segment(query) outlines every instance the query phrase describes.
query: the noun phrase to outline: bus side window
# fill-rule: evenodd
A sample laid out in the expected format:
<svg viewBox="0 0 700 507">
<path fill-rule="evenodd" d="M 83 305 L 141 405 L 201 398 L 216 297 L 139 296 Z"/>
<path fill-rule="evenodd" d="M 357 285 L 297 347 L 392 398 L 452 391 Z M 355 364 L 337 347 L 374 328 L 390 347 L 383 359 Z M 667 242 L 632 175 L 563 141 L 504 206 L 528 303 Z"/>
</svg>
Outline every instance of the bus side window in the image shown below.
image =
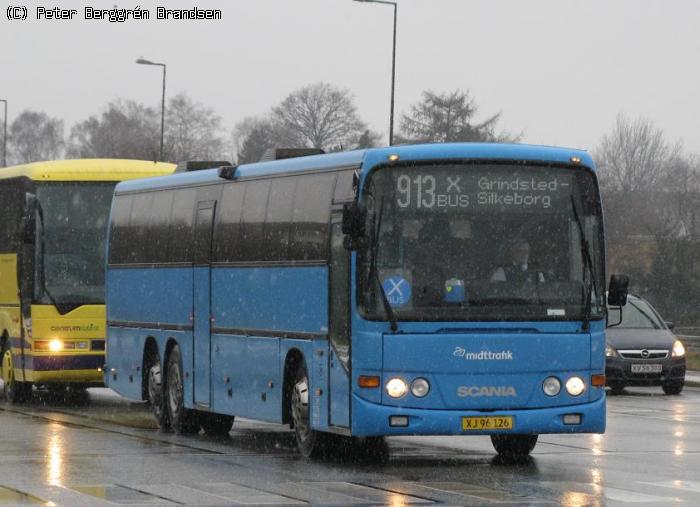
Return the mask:
<svg viewBox="0 0 700 507">
<path fill-rule="evenodd" d="M 245 183 L 246 188 L 242 213 L 241 228 L 242 260 L 247 261 L 260 261 L 265 257 L 264 253 L 263 232 L 270 184 L 270 180 L 258 180 Z"/>
<path fill-rule="evenodd" d="M 316 174 L 299 177 L 296 187 L 291 235 L 290 256 L 292 260 L 326 260 L 328 256 L 328 227 L 329 227 L 331 195 L 336 176 L 332 173 Z"/>
<path fill-rule="evenodd" d="M 112 214 L 111 234 L 109 252 L 109 264 L 122 264 L 128 262 L 129 251 L 130 243 L 129 238 L 130 236 L 128 227 L 132 200 L 132 195 L 115 195 Z"/>
<path fill-rule="evenodd" d="M 232 262 L 242 260 L 242 253 L 240 227 L 241 213 L 242 209 L 246 183 L 234 182 L 224 185 L 222 195 L 221 204 L 218 208 L 217 213 L 217 222 L 215 226 L 214 236 L 213 259 L 216 262 Z"/>
<path fill-rule="evenodd" d="M 169 228 L 168 229 L 169 243 L 168 252 L 169 262 L 191 262 L 192 256 L 193 230 L 194 203 L 196 190 L 191 188 L 177 189 L 173 198 L 173 205 L 171 211 Z"/>
<path fill-rule="evenodd" d="M 349 252 L 344 246 L 343 242 L 342 223 L 340 217 L 336 220 L 334 216 L 331 232 L 330 288 L 329 337 L 338 357 L 345 369 L 349 370 L 350 349 L 349 310 L 350 293 L 349 278 Z"/>
<path fill-rule="evenodd" d="M 150 262 L 157 263 L 164 263 L 168 261 L 168 228 L 173 200 L 174 191 L 170 190 L 164 190 L 159 192 L 154 193 L 154 198 L 148 230 L 148 237 L 151 244 L 149 251 Z"/>
<path fill-rule="evenodd" d="M 356 169 L 351 170 L 345 170 L 338 173 L 333 199 L 333 203 L 341 203 L 354 200 L 355 196 L 355 192 L 353 188 L 353 180 Z"/>
<path fill-rule="evenodd" d="M 148 226 L 153 200 L 153 192 L 139 194 L 133 195 L 129 224 L 130 235 L 128 249 L 128 261 L 131 263 L 147 263 L 151 261 L 148 258 L 148 248 L 150 244 L 148 234 Z"/>
<path fill-rule="evenodd" d="M 289 259 L 289 248 L 290 224 L 292 217 L 296 178 L 287 177 L 272 181 L 264 229 L 264 244 L 262 260 L 271 261 L 285 261 Z"/>
</svg>

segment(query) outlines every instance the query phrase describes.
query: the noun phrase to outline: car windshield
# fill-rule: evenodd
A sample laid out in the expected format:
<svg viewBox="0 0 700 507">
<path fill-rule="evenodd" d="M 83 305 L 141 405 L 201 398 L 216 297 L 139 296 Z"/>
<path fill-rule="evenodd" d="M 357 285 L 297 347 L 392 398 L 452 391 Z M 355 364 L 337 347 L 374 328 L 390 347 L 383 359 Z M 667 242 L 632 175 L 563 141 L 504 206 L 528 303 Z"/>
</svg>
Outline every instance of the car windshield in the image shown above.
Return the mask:
<svg viewBox="0 0 700 507">
<path fill-rule="evenodd" d="M 592 175 L 586 171 L 546 167 L 447 164 L 378 169 L 365 185 L 371 247 L 362 256 L 360 272 L 361 304 L 366 316 L 372 319 L 386 319 L 379 282 L 398 320 L 538 320 L 582 318 L 587 294 L 591 291 L 591 313 L 594 318 L 602 317 L 603 275 L 599 204 Z"/>
<path fill-rule="evenodd" d="M 43 213 L 43 230 L 41 220 L 37 225 L 44 244 L 38 244 L 36 251 L 37 280 L 44 278 L 44 283 L 35 285 L 35 301 L 45 304 L 58 303 L 64 305 L 73 304 L 104 303 L 104 257 L 106 226 L 111 204 L 111 198 L 115 183 L 81 183 L 54 183 L 40 185 L 36 191 Z"/>
<path fill-rule="evenodd" d="M 641 300 L 629 298 L 622 311 L 622 320 L 619 325 L 613 327 L 640 329 L 664 329 L 665 326 L 650 305 Z M 620 307 L 609 307 L 609 322 L 614 325 L 615 323 L 620 321 Z"/>
</svg>

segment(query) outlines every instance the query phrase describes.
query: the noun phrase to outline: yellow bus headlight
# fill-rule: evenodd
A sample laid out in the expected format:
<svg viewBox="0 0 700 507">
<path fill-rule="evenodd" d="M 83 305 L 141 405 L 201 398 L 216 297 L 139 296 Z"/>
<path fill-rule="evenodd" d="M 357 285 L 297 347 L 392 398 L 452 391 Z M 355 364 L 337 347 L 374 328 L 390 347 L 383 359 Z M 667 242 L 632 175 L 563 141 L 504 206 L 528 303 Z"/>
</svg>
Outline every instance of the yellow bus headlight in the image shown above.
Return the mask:
<svg viewBox="0 0 700 507">
<path fill-rule="evenodd" d="M 57 339 L 53 339 L 49 341 L 49 350 L 53 352 L 58 352 L 62 350 L 63 348 L 63 342 Z"/>
</svg>

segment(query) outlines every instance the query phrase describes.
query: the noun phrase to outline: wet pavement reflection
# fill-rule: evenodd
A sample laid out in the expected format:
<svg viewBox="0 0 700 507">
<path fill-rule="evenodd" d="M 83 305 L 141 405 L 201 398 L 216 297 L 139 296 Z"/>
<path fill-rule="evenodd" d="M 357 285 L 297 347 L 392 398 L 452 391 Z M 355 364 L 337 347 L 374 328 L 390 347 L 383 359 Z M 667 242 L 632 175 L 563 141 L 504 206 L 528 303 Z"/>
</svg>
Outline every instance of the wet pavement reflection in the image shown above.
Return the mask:
<svg viewBox="0 0 700 507">
<path fill-rule="evenodd" d="M 237 420 L 229 437 L 181 436 L 155 431 L 152 419 L 143 404 L 127 402 L 104 390 L 76 393 L 35 393 L 31 402 L 23 407 L 0 403 L 0 458 L 3 464 L 0 479 L 0 505 L 218 505 L 243 504 L 389 505 L 394 506 L 436 504 L 461 505 L 523 504 L 588 505 L 700 503 L 700 389 L 687 388 L 680 396 L 667 396 L 642 387 L 608 399 L 608 429 L 605 435 L 542 435 L 532 457 L 518 462 L 505 461 L 496 456 L 487 437 L 434 437 L 390 438 L 386 447 L 376 452 L 357 452 L 348 447 L 334 447 L 318 460 L 306 460 L 297 456 L 293 434 L 280 425 Z"/>
</svg>

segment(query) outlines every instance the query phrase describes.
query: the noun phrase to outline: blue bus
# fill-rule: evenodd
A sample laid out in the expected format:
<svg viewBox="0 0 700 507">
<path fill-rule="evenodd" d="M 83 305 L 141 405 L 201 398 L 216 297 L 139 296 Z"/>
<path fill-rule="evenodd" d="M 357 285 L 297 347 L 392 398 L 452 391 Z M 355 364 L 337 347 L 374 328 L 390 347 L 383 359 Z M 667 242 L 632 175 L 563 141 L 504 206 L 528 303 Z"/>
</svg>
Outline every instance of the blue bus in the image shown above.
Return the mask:
<svg viewBox="0 0 700 507">
<path fill-rule="evenodd" d="M 435 144 L 393 147 L 293 158 L 186 172 L 116 185 L 108 240 L 106 384 L 125 397 L 148 401 L 161 427 L 180 433 L 229 433 L 235 416 L 291 425 L 301 454 L 312 457 L 331 440 L 358 436 L 365 444 L 392 435 L 489 435 L 499 455 L 527 455 L 543 433 L 597 433 L 605 431 L 605 346 L 606 304 L 604 234 L 600 197 L 592 158 L 582 150 L 502 144 Z M 612 276 L 607 299 L 611 305 L 625 304 L 627 277 Z"/>
</svg>

